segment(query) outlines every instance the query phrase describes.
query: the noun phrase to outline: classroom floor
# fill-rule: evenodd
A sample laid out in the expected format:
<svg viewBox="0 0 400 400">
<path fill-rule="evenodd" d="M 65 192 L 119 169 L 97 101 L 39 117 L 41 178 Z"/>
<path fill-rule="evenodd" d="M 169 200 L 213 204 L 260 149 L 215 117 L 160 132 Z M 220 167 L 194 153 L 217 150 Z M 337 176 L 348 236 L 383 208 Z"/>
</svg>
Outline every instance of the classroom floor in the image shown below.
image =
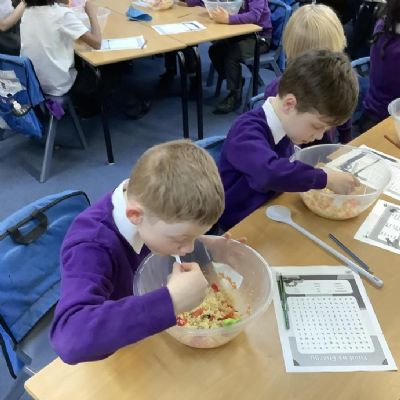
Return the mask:
<svg viewBox="0 0 400 400">
<path fill-rule="evenodd" d="M 158 77 L 163 71 L 163 58 L 151 58 L 136 61 L 132 67 L 131 82 L 136 94 L 153 100 L 152 107 L 148 115 L 138 121 L 129 120 L 116 110 L 111 117 L 110 121 L 116 164 L 109 166 L 106 162 L 106 155 L 100 118 L 96 117 L 81 122 L 88 142 L 87 152 L 79 148 L 66 148 L 61 143 L 76 144 L 78 146 L 69 117 L 59 123 L 58 140 L 60 146 L 54 154 L 50 177 L 44 184 L 40 184 L 37 179 L 44 149 L 41 145 L 21 135 L 15 135 L 0 143 L 0 180 L 2 189 L 0 193 L 0 220 L 32 201 L 49 194 L 69 189 L 79 189 L 85 191 L 92 202 L 108 191 L 113 190 L 123 179 L 127 178 L 137 158 L 149 147 L 160 142 L 181 138 L 182 134 L 180 91 L 179 78 L 176 78 L 174 85 L 168 91 L 159 91 L 158 86 Z M 208 45 L 201 45 L 200 50 L 202 57 L 204 96 L 204 128 L 205 136 L 226 134 L 235 118 L 240 114 L 241 110 L 227 115 L 214 115 L 212 111 L 218 99 L 213 97 L 215 87 L 204 87 L 209 67 L 207 51 Z M 13 382 L 9 376 L 3 359 L 0 356 L 0 400 L 3 400 Z M 196 139 L 196 124 L 195 101 L 190 101 L 189 116 L 192 139 Z M 262 70 L 260 75 L 267 84 L 274 75 L 269 71 Z M 243 74 L 246 78 L 245 94 L 250 74 L 243 67 Z M 26 394 L 23 399 L 30 399 Z M 223 89 L 221 96 L 226 95 Z"/>
</svg>

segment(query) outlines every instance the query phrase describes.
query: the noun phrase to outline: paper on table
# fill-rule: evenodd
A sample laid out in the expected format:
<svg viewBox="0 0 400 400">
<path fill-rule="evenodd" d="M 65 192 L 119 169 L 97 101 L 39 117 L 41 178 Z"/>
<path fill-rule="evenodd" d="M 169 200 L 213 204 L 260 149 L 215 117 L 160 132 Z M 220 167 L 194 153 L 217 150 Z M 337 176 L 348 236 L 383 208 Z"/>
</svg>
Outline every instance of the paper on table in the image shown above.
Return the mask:
<svg viewBox="0 0 400 400">
<path fill-rule="evenodd" d="M 275 289 L 274 296 L 274 305 L 284 359 L 287 372 L 379 371 L 396 370 L 397 368 L 389 349 L 360 277 L 346 267 L 309 266 L 305 267 L 283 267 L 273 268 L 275 279 L 278 274 L 282 274 L 287 298 L 290 328 L 286 330 L 279 292 Z"/>
<path fill-rule="evenodd" d="M 381 200 L 378 201 L 372 210 L 355 235 L 354 238 L 363 242 L 400 254 L 400 206 L 398 205 Z"/>
<path fill-rule="evenodd" d="M 195 31 L 205 30 L 206 28 L 205 26 L 200 23 L 196 21 L 189 21 L 187 22 L 177 23 L 158 25 L 153 25 L 152 28 L 156 30 L 160 35 L 165 35 L 176 34 Z"/>
<path fill-rule="evenodd" d="M 143 36 L 137 36 L 133 37 L 122 38 L 112 39 L 106 39 L 102 40 L 100 51 L 120 50 L 135 49 L 142 49 L 146 47 L 146 42 Z"/>
<path fill-rule="evenodd" d="M 365 145 L 362 145 L 359 147 L 367 149 L 381 156 L 388 164 L 391 170 L 392 176 L 391 182 L 387 188 L 384 193 L 389 196 L 395 199 L 400 201 L 400 159 L 394 157 L 369 147 Z"/>
<path fill-rule="evenodd" d="M 150 3 L 144 1 L 138 0 L 134 1 L 132 1 L 132 5 L 141 6 L 139 7 L 148 8 L 151 6 Z"/>
</svg>

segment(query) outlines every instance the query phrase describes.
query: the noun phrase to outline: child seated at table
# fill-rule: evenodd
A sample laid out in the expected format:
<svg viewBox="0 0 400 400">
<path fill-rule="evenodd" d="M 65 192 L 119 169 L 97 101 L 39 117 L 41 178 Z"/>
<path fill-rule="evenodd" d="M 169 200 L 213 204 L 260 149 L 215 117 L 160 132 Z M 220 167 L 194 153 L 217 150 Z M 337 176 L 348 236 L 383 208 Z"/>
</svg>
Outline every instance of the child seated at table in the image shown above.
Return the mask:
<svg viewBox="0 0 400 400">
<path fill-rule="evenodd" d="M 364 100 L 364 111 L 361 117 L 359 125 L 361 133 L 367 130 L 389 116 L 387 107 L 391 101 L 400 97 L 400 0 L 388 0 L 384 9 L 384 16 L 377 23 L 375 27 L 370 54 L 371 65 L 370 74 L 370 85 Z"/>
<path fill-rule="evenodd" d="M 91 26 L 91 32 L 70 8 L 60 6 L 53 0 L 26 0 L 26 10 L 21 21 L 21 55 L 28 57 L 32 62 L 43 91 L 48 95 L 61 96 L 70 91 L 77 78 L 77 72 L 74 66 L 74 51 L 75 41 L 79 39 L 94 48 L 99 49 L 101 45 L 101 32 L 97 17 L 97 9 L 93 2 L 86 1 L 85 10 L 88 15 Z"/>
<path fill-rule="evenodd" d="M 294 145 L 301 145 L 321 138 L 326 130 L 347 120 L 352 113 L 357 102 L 358 84 L 356 76 L 347 57 L 343 54 L 326 50 L 312 50 L 302 54 L 290 62 L 281 79 L 277 96 L 268 98 L 262 106 L 241 115 L 231 128 L 224 143 L 221 153 L 219 168 L 225 191 L 225 210 L 220 220 L 221 229 L 228 230 L 279 192 L 301 192 L 310 190 L 327 188 L 336 193 L 345 194 L 350 192 L 360 183 L 352 174 L 312 167 L 298 161 L 291 162 L 289 158 L 294 152 Z"/>
<path fill-rule="evenodd" d="M 244 83 L 241 70 L 241 63 L 254 56 L 255 38 L 253 34 L 238 36 L 218 41 L 212 44 L 209 49 L 209 55 L 213 65 L 219 75 L 226 80 L 229 93 L 217 106 L 214 111 L 215 114 L 227 114 L 239 108 L 242 100 L 242 91 Z M 271 15 L 267 0 L 244 0 L 242 5 L 238 14 L 234 15 L 230 15 L 224 8 L 219 7 L 210 13 L 210 17 L 217 23 L 234 25 L 237 24 L 256 24 L 263 28 L 259 35 L 261 39 L 260 50 L 260 54 L 265 53 L 269 50 L 272 36 L 272 32 Z M 186 0 L 191 3 L 200 0 Z"/>
<path fill-rule="evenodd" d="M 23 13 L 25 9 L 25 2 L 20 2 L 14 9 L 11 0 L 2 0 L 0 7 L 0 54 L 19 55 L 20 51 L 20 43 L 19 22 Z"/>
<path fill-rule="evenodd" d="M 201 303 L 205 295 L 208 284 L 197 263 L 174 264 L 171 277 L 167 285 L 141 296 L 133 296 L 133 277 L 138 267 L 149 251 L 162 255 L 184 255 L 193 251 L 195 239 L 209 230 L 222 214 L 224 203 L 224 192 L 218 170 L 211 156 L 203 149 L 188 141 L 178 140 L 155 146 L 144 153 L 137 162 L 128 180 L 124 181 L 111 193 L 107 194 L 76 218 L 65 237 L 61 252 L 61 298 L 56 308 L 51 334 L 51 341 L 58 354 L 67 364 L 103 359 L 121 348 L 176 325 L 176 315 L 193 309 Z"/>
<path fill-rule="evenodd" d="M 288 22 L 283 35 L 283 49 L 288 61 L 305 51 L 313 49 L 326 49 L 334 51 L 342 52 L 346 46 L 346 40 L 342 24 L 334 11 L 328 6 L 321 4 L 309 4 L 301 7 L 293 13 Z M 342 125 L 329 129 L 324 135 L 319 143 L 328 143 L 335 142 L 336 138 L 342 143 L 346 143 L 351 140 L 352 123 L 351 118 Z M 280 78 L 275 78 L 267 85 L 264 95 L 265 99 L 271 96 L 277 96 Z"/>
</svg>

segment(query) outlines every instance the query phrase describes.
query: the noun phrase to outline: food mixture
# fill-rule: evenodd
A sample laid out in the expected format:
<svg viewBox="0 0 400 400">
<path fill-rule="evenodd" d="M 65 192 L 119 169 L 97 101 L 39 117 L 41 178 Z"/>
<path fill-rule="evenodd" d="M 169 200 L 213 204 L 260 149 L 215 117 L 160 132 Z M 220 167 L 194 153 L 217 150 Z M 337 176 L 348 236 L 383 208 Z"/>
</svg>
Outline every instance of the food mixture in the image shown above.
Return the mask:
<svg viewBox="0 0 400 400">
<path fill-rule="evenodd" d="M 348 199 L 331 197 L 325 195 L 326 193 L 333 194 L 334 192 L 326 188 L 321 190 L 311 190 L 307 192 L 301 193 L 301 197 L 308 208 L 316 214 L 327 218 L 341 220 L 352 218 L 360 214 L 368 205 L 365 199 L 351 198 Z M 356 188 L 352 195 L 368 193 L 372 190 L 363 186 Z"/>
<path fill-rule="evenodd" d="M 200 306 L 192 311 L 183 313 L 177 316 L 177 325 L 186 327 L 202 329 L 223 327 L 224 326 L 231 325 L 240 321 L 240 316 L 238 310 L 236 310 L 233 304 L 233 300 L 228 293 L 215 283 L 213 283 L 207 290 L 206 297 Z"/>
</svg>

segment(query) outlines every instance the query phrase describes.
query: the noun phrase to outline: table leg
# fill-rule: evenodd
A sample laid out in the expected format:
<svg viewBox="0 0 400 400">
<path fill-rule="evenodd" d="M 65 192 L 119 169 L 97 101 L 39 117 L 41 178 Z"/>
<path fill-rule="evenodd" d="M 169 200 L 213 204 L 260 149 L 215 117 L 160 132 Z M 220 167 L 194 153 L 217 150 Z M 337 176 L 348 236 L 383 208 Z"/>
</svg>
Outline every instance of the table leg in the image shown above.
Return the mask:
<svg viewBox="0 0 400 400">
<path fill-rule="evenodd" d="M 259 37 L 257 33 L 255 33 L 255 42 L 254 53 L 253 72 L 252 70 L 253 76 L 253 82 L 252 95 L 253 97 L 257 95 L 258 93 L 258 81 L 260 65 L 260 42 Z"/>
<path fill-rule="evenodd" d="M 106 91 L 104 87 L 104 82 L 103 82 L 100 69 L 97 69 L 99 79 L 100 93 L 100 97 L 101 117 L 105 142 L 107 155 L 108 164 L 111 165 L 115 163 L 114 158 L 112 145 L 111 134 L 109 124 L 108 112 L 110 106 Z"/>
<path fill-rule="evenodd" d="M 202 80 L 202 70 L 200 54 L 197 46 L 192 48 L 196 58 L 196 68 L 197 90 L 196 101 L 197 111 L 197 115 L 198 135 L 198 140 L 203 139 L 203 103 Z"/>
<path fill-rule="evenodd" d="M 182 108 L 183 130 L 183 137 L 188 140 L 189 137 L 189 130 L 188 107 L 188 98 L 187 77 L 187 73 L 186 66 L 185 57 L 182 51 L 178 51 L 176 54 L 178 59 L 180 72 L 181 84 L 181 90 Z"/>
</svg>

